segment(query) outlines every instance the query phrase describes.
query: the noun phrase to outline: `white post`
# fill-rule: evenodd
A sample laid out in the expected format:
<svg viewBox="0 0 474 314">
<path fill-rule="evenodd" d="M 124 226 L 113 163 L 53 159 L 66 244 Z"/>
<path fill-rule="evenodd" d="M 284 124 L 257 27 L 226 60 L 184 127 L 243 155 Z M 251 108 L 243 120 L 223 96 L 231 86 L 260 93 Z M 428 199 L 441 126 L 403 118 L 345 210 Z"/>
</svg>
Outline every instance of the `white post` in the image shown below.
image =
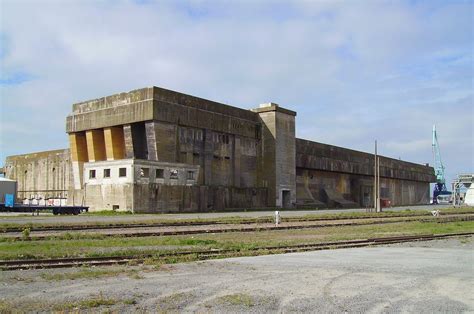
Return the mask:
<svg viewBox="0 0 474 314">
<path fill-rule="evenodd" d="M 281 220 L 280 212 L 279 211 L 275 211 L 275 225 L 278 226 L 280 224 Z"/>
</svg>

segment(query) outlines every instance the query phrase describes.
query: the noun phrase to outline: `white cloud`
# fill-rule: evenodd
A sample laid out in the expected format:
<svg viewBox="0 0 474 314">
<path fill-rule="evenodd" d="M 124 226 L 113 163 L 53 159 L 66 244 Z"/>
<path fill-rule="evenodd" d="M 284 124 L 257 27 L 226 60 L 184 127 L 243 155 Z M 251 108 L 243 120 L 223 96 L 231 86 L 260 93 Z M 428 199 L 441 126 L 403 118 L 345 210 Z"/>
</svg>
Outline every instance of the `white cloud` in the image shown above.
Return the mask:
<svg viewBox="0 0 474 314">
<path fill-rule="evenodd" d="M 363 1 L 359 2 L 320 1 L 236 1 L 232 2 L 194 1 L 188 3 L 169 1 L 145 2 L 141 5 L 131 1 L 65 1 L 2 0 L 0 30 L 6 39 L 6 53 L 1 60 L 1 71 L 8 74 L 20 71 L 31 74 L 34 79 L 19 85 L 0 85 L 2 114 L 1 124 L 14 121 L 21 130 L 25 125 L 34 130 L 34 135 L 25 134 L 10 127 L 0 129 L 0 160 L 10 154 L 67 146 L 63 120 L 71 109 L 72 103 L 145 86 L 156 85 L 246 108 L 256 107 L 259 103 L 273 101 L 298 111 L 298 134 L 303 137 L 371 152 L 374 138 L 379 138 L 387 155 L 420 162 L 431 162 L 430 130 L 433 123 L 437 123 L 443 140 L 442 148 L 447 166 L 456 171 L 473 170 L 473 109 L 472 3 Z"/>
</svg>

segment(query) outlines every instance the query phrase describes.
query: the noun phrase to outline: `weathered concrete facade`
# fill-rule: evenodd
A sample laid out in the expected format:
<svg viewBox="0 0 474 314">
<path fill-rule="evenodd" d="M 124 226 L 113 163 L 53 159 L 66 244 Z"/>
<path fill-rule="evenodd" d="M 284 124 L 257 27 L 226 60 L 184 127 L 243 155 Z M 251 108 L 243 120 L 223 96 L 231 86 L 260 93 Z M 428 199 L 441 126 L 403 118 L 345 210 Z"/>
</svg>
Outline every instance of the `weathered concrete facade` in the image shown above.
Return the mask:
<svg viewBox="0 0 474 314">
<path fill-rule="evenodd" d="M 44 204 L 54 200 L 56 202 L 61 199 L 65 200 L 69 198 L 69 194 L 72 181 L 72 175 L 69 149 L 62 149 L 7 157 L 4 169 L 5 173 L 5 177 L 17 181 L 17 199 L 21 202 Z"/>
<path fill-rule="evenodd" d="M 299 205 L 304 206 L 316 206 L 322 203 L 330 207 L 360 206 L 367 207 L 373 206 L 374 168 L 374 155 L 330 145 L 297 139 L 296 144 L 296 158 L 297 186 Z M 380 156 L 380 172 L 381 198 L 389 200 L 394 205 L 429 204 L 429 182 L 434 182 L 433 168 L 426 166 Z"/>
<path fill-rule="evenodd" d="M 139 212 L 160 212 L 203 211 L 242 208 L 285 207 L 324 207 L 365 206 L 371 204 L 373 183 L 373 155 L 295 138 L 295 113 L 270 102 L 250 111 L 156 87 L 151 87 L 75 104 L 66 122 L 66 130 L 69 136 L 70 150 L 61 151 L 65 157 L 60 165 L 68 176 L 54 178 L 48 172 L 47 187 L 52 189 L 50 180 L 64 180 L 63 189 L 68 190 L 68 201 L 77 203 L 80 199 L 93 210 L 107 209 L 132 210 Z M 429 183 L 434 181 L 433 168 L 383 157 L 381 173 L 382 196 L 391 200 L 393 204 L 409 204 L 428 203 Z M 43 167 L 38 167 L 35 180 L 22 172 L 26 163 L 18 162 L 32 157 L 10 156 L 6 164 L 7 176 L 18 180 L 20 191 L 40 188 L 35 182 L 47 179 L 42 178 L 54 165 L 54 158 L 45 157 L 55 153 L 43 153 Z"/>
</svg>

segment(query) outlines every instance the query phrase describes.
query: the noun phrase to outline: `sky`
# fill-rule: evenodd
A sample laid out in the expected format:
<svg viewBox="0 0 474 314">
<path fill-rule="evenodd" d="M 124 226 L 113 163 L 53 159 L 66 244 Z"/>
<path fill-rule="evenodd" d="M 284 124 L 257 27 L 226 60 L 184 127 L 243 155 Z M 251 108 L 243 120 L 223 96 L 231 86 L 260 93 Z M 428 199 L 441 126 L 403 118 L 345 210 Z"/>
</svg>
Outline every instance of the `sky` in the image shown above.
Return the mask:
<svg viewBox="0 0 474 314">
<path fill-rule="evenodd" d="M 317 1 L 151 1 L 0 0 L 0 166 L 6 156 L 68 147 L 64 118 L 71 112 L 73 103 L 149 86 L 157 86 L 247 109 L 256 108 L 262 103 L 273 102 L 297 112 L 297 137 L 373 153 L 374 139 L 378 140 L 380 154 L 418 163 L 433 163 L 431 125 L 436 124 L 442 158 L 449 183 L 459 173 L 474 172 L 474 108 L 473 99 L 474 1 Z"/>
</svg>

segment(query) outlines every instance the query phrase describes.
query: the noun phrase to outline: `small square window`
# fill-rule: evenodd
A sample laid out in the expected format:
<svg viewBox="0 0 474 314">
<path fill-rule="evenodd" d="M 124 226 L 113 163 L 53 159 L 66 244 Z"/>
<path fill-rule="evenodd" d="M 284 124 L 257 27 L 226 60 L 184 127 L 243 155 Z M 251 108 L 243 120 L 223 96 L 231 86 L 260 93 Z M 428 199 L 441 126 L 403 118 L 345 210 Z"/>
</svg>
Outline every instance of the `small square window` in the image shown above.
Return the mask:
<svg viewBox="0 0 474 314">
<path fill-rule="evenodd" d="M 158 179 L 164 178 L 164 169 L 156 169 L 156 178 L 160 178 Z"/>
<path fill-rule="evenodd" d="M 140 177 L 145 178 L 149 178 L 149 168 L 140 168 Z"/>
<path fill-rule="evenodd" d="M 110 178 L 111 174 L 111 170 L 109 169 L 104 169 L 104 173 L 103 174 L 104 178 Z"/>
<path fill-rule="evenodd" d="M 96 177 L 96 170 L 90 170 L 89 173 L 89 178 L 91 179 L 95 179 Z"/>
<path fill-rule="evenodd" d="M 195 178 L 195 172 L 193 171 L 188 171 L 187 174 L 187 179 L 190 180 L 194 180 Z"/>
<path fill-rule="evenodd" d="M 119 177 L 126 177 L 127 175 L 127 169 L 125 168 L 119 168 Z"/>
</svg>

